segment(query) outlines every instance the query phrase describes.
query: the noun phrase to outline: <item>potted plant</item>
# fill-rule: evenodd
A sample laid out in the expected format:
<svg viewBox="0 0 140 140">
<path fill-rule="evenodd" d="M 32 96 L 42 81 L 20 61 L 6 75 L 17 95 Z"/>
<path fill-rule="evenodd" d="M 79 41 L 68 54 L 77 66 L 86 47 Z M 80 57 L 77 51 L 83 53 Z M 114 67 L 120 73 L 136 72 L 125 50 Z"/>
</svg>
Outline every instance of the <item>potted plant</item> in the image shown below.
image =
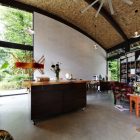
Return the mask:
<svg viewBox="0 0 140 140">
<path fill-rule="evenodd" d="M 59 61 L 58 63 L 54 65 L 55 64 L 51 65 L 51 70 L 55 73 L 56 79 L 57 80 L 59 80 L 60 69 L 59 65 L 60 65 Z"/>
</svg>

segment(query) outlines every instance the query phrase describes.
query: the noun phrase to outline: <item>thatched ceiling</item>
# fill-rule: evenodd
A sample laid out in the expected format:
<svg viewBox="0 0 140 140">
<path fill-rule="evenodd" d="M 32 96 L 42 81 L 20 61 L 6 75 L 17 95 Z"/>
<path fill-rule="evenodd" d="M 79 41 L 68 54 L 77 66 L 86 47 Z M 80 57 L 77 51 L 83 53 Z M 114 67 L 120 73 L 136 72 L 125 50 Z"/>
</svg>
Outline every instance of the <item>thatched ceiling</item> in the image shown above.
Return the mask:
<svg viewBox="0 0 140 140">
<path fill-rule="evenodd" d="M 110 15 L 108 15 L 113 17 L 114 21 L 118 24 L 120 28 L 126 37 L 125 39 L 122 35 L 119 31 L 118 32 L 103 15 L 99 14 L 97 18 L 95 18 L 96 11 L 93 7 L 89 9 L 89 10 L 82 14 L 80 10 L 84 9 L 88 4 L 93 2 L 95 0 L 44 0 L 16 0 L 16 1 L 29 5 L 33 6 L 46 11 L 60 17 L 68 22 L 73 24 L 78 27 L 82 30 L 84 31 L 96 40 L 101 44 L 103 48 L 108 49 L 113 47 L 127 40 L 127 38 L 130 39 L 133 35 L 136 30 L 140 32 L 140 26 L 139 28 L 140 18 L 140 0 L 132 0 L 134 4 L 130 6 L 124 3 L 120 0 L 112 0 L 115 13 L 114 15 Z M 105 3 L 104 8 L 110 14 L 110 13 L 107 3 L 106 5 Z"/>
</svg>

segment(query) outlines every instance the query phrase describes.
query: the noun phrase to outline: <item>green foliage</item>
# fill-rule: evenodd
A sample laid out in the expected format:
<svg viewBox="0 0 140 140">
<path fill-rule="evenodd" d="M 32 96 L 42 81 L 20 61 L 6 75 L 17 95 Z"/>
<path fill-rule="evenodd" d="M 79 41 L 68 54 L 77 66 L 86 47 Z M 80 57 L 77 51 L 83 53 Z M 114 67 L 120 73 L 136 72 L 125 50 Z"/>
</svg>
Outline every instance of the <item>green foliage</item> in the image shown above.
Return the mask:
<svg viewBox="0 0 140 140">
<path fill-rule="evenodd" d="M 32 28 L 32 14 L 19 10 L 3 6 L 0 6 L 0 24 L 1 28 L 0 33 L 0 40 L 22 44 L 27 45 L 32 45 L 32 37 L 27 31 L 28 28 Z M 21 88 L 21 84 L 23 80 L 26 80 L 31 79 L 29 73 L 31 73 L 31 70 L 25 70 L 17 68 L 15 68 L 15 62 L 18 60 L 24 62 L 31 62 L 32 60 L 32 52 L 28 51 L 24 51 L 15 49 L 5 48 L 0 47 L 0 89 L 14 89 Z"/>
<path fill-rule="evenodd" d="M 28 28 L 32 28 L 32 15 L 33 14 L 29 13 L 19 10 L 11 8 L 4 7 L 0 7 L 0 10 L 3 11 L 2 15 L 0 19 L 0 20 L 4 25 L 4 29 L 5 27 L 4 33 L 2 35 L 5 41 L 7 41 L 21 44 L 28 45 L 32 45 L 32 37 L 27 31 Z"/>
<path fill-rule="evenodd" d="M 118 63 L 120 62 L 113 60 L 115 61 L 109 61 L 108 64 L 108 70 L 110 71 L 111 75 L 111 80 L 115 81 L 119 81 L 119 68 Z"/>
<path fill-rule="evenodd" d="M 0 68 L 0 70 L 6 69 L 9 65 L 10 64 L 6 61 L 5 61 Z"/>
<path fill-rule="evenodd" d="M 20 61 L 25 62 L 31 62 L 32 58 L 32 53 L 33 52 L 20 50 L 7 48 L 0 48 L 0 79 L 0 89 L 14 89 L 21 88 L 23 79 L 24 80 L 28 80 L 31 79 L 29 73 L 31 73 L 31 70 L 25 70 L 17 68 L 15 68 L 15 62 L 18 61 L 14 59 L 16 58 Z"/>
<path fill-rule="evenodd" d="M 5 81 L 2 81 L 0 85 L 0 90 L 8 90 L 17 89 L 21 89 L 22 85 L 22 83 L 18 81 L 9 82 Z"/>
</svg>

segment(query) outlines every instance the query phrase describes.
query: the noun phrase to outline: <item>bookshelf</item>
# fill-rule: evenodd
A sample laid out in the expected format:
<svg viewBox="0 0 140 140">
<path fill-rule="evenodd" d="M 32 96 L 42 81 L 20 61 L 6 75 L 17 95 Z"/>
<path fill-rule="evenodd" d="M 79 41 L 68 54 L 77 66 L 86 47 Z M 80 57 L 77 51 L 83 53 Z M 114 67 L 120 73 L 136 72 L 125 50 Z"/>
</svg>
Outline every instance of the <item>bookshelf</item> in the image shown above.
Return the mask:
<svg viewBox="0 0 140 140">
<path fill-rule="evenodd" d="M 135 52 L 131 53 L 130 53 L 120 58 L 120 82 L 131 84 L 135 81 L 137 80 L 136 77 L 136 71 L 138 71 L 137 66 L 139 65 L 140 67 L 140 62 L 139 60 L 136 64 L 136 59 Z M 140 69 L 139 70 L 140 72 Z"/>
<path fill-rule="evenodd" d="M 127 59 L 123 58 L 125 59 L 120 60 L 120 82 L 126 83 L 127 81 Z"/>
</svg>

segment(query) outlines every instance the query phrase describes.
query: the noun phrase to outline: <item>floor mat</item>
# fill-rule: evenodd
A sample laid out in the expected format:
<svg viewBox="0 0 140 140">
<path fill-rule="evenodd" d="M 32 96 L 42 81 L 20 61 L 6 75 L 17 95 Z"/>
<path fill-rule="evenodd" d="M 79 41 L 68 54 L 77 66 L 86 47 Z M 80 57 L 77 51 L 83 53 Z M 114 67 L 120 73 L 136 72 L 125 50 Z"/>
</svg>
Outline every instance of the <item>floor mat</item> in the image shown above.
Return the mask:
<svg viewBox="0 0 140 140">
<path fill-rule="evenodd" d="M 129 108 L 125 108 L 121 105 L 115 105 L 114 107 L 120 111 L 124 111 L 129 110 Z"/>
</svg>

